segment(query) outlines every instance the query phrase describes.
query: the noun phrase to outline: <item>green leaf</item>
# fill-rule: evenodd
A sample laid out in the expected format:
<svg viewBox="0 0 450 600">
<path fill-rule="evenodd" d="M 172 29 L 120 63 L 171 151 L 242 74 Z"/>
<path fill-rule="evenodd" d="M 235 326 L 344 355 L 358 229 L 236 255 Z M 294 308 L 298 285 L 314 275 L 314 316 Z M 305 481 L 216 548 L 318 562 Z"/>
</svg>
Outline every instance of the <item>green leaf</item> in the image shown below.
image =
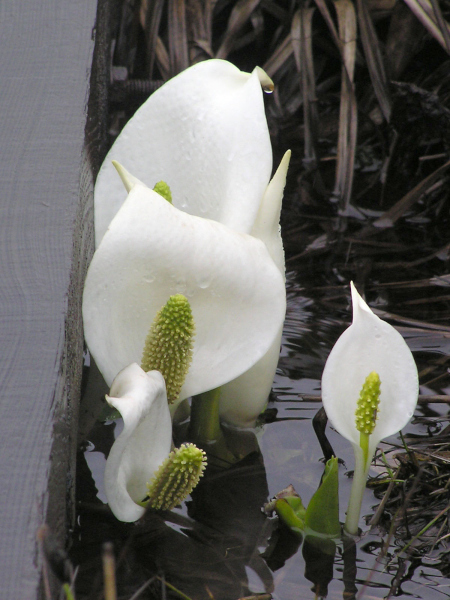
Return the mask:
<svg viewBox="0 0 450 600">
<path fill-rule="evenodd" d="M 327 461 L 321 484 L 311 499 L 306 511 L 305 518 L 305 526 L 311 531 L 327 537 L 339 537 L 341 530 L 339 520 L 338 473 L 338 459 L 334 457 Z"/>
<path fill-rule="evenodd" d="M 275 510 L 278 516 L 288 528 L 296 534 L 302 536 L 305 525 L 305 509 L 299 496 L 289 496 L 287 497 L 278 499 L 275 504 Z"/>
</svg>

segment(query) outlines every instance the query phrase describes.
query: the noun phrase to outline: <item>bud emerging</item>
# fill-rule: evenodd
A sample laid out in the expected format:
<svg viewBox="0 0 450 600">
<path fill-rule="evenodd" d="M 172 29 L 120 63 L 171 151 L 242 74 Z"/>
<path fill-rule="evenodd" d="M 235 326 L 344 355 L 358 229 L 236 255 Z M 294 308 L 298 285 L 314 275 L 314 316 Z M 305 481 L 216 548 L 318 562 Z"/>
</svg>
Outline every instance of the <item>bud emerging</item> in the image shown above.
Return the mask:
<svg viewBox="0 0 450 600">
<path fill-rule="evenodd" d="M 141 366 L 145 372 L 155 370 L 160 371 L 165 380 L 169 404 L 173 403 L 178 397 L 191 363 L 194 331 L 194 323 L 190 304 L 185 296 L 178 294 L 170 297 L 165 306 L 157 313 L 145 342 Z"/>
<path fill-rule="evenodd" d="M 380 397 L 380 379 L 378 373 L 372 371 L 367 377 L 362 387 L 357 404 L 357 408 L 355 413 L 356 419 L 356 427 L 359 432 L 368 435 L 372 433 L 375 427 L 378 412 Z"/>
<path fill-rule="evenodd" d="M 187 497 L 196 486 L 206 467 L 206 455 L 204 451 L 198 448 L 193 444 L 184 444 L 179 448 L 173 450 L 159 468 L 155 475 L 147 485 L 149 498 L 147 506 L 154 509 L 167 510 L 171 510 L 178 504 Z"/>
<path fill-rule="evenodd" d="M 153 191 L 157 192 L 160 195 L 165 199 L 171 204 L 172 204 L 172 196 L 171 191 L 169 186 L 165 181 L 161 180 L 154 185 Z"/>
</svg>

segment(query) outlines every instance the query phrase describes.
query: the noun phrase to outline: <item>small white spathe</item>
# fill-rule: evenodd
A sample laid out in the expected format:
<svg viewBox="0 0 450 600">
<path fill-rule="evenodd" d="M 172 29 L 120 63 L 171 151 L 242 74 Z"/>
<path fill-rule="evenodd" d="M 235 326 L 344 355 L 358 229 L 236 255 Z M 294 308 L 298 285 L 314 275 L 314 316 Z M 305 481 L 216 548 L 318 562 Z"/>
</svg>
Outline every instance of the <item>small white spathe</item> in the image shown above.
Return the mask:
<svg viewBox="0 0 450 600">
<path fill-rule="evenodd" d="M 109 404 L 118 410 L 123 418 L 124 428 L 114 443 L 107 459 L 104 476 L 105 490 L 109 505 L 116 518 L 125 522 L 134 522 L 144 514 L 145 510 L 139 503 L 147 496 L 147 484 L 170 453 L 172 438 L 172 426 L 163 376 L 157 371 L 144 372 L 135 362 L 123 369 L 115 378 L 109 394 L 106 398 Z"/>
<path fill-rule="evenodd" d="M 325 410 L 334 428 L 359 449 L 360 433 L 356 428 L 355 413 L 360 392 L 366 377 L 373 371 L 379 374 L 381 384 L 381 391 L 376 423 L 369 442 L 369 457 L 372 457 L 379 441 L 397 432 L 408 423 L 414 413 L 418 398 L 418 376 L 416 364 L 410 350 L 400 333 L 390 325 L 375 315 L 358 293 L 352 282 L 351 289 L 353 309 L 353 321 L 336 342 L 327 360 L 322 377 L 322 399 Z"/>
<path fill-rule="evenodd" d="M 355 466 L 352 486 L 344 529 L 352 535 L 357 535 L 359 518 L 368 472 L 378 443 L 383 439 L 397 432 L 408 423 L 413 415 L 418 399 L 418 373 L 412 354 L 403 338 L 392 326 L 378 318 L 371 310 L 358 293 L 352 282 L 351 289 L 353 309 L 353 323 L 338 339 L 327 360 L 322 377 L 322 401 L 327 415 L 335 429 L 352 444 L 355 455 Z M 361 390 L 370 373 L 376 373 L 380 382 L 380 393 L 375 415 L 372 407 L 366 409 L 370 412 L 367 416 L 376 423 L 370 434 L 359 431 L 356 426 L 356 411 Z"/>
</svg>

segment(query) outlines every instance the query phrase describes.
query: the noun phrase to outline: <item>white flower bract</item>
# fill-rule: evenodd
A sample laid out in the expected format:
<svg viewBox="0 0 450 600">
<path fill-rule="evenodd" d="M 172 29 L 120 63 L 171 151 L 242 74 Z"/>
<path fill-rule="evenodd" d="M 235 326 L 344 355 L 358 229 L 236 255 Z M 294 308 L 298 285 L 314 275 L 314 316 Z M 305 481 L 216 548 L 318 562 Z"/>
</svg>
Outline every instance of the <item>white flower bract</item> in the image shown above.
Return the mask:
<svg viewBox="0 0 450 600">
<path fill-rule="evenodd" d="M 251 74 L 243 72 L 227 61 L 214 59 L 196 64 L 170 80 L 150 97 L 127 123 L 108 154 L 98 175 L 95 191 L 95 221 L 96 245 L 98 246 L 109 224 L 126 197 L 123 187 L 119 185 L 111 161 L 115 160 L 122 164 L 136 177 L 151 188 L 160 180 L 167 182 L 171 188 L 174 205 L 185 212 L 218 221 L 237 231 L 250 233 L 272 171 L 272 153 L 258 69 Z"/>
<path fill-rule="evenodd" d="M 182 388 L 179 400 L 220 386 L 244 373 L 265 355 L 277 335 L 285 313 L 285 290 L 284 279 L 263 242 L 249 235 L 238 233 L 217 222 L 192 216 L 177 209 L 156 193 L 141 184 L 136 184 L 110 225 L 90 265 L 84 289 L 83 314 L 87 344 L 108 385 L 125 365 L 140 361 L 146 336 L 157 312 L 167 301 L 170 296 L 179 293 L 184 294 L 190 303 L 195 325 L 195 334 L 192 363 Z"/>
<path fill-rule="evenodd" d="M 157 371 L 144 372 L 135 362 L 123 369 L 116 377 L 107 398 L 108 403 L 120 412 L 124 423 L 123 430 L 115 441 L 107 459 L 104 477 L 105 489 L 109 505 L 115 516 L 121 521 L 132 522 L 140 518 L 146 510 L 137 503 L 143 501 L 147 494 L 147 484 L 170 453 L 172 438 L 172 425 L 168 405 L 164 380 L 161 374 Z"/>
<path fill-rule="evenodd" d="M 353 321 L 350 327 L 340 336 L 327 359 L 322 378 L 322 401 L 328 417 L 336 430 L 353 444 L 359 447 L 360 433 L 356 428 L 355 415 L 358 398 L 366 377 L 373 371 L 378 374 L 381 382 L 381 391 L 375 427 L 369 441 L 369 454 L 371 458 L 379 441 L 397 432 L 408 423 L 413 415 L 418 400 L 418 376 L 416 364 L 410 350 L 400 333 L 389 324 L 377 317 L 363 300 L 352 283 L 351 287 L 353 310 Z"/>
<path fill-rule="evenodd" d="M 279 225 L 281 205 L 290 155 L 287 151 L 271 183 L 272 153 L 260 82 L 267 84 L 267 76 L 258 68 L 251 73 L 244 73 L 227 61 L 213 59 L 196 64 L 170 80 L 150 97 L 125 126 L 103 163 L 95 186 L 95 228 L 97 249 L 87 276 L 83 306 L 86 341 L 108 385 L 119 371 L 131 362 L 140 360 L 143 343 L 152 319 L 171 294 L 184 293 L 191 304 L 196 326 L 194 358 L 179 399 L 222 386 L 220 411 L 223 418 L 238 426 L 251 426 L 265 406 L 276 369 L 285 310 L 284 254 Z M 162 179 L 171 187 L 173 207 L 150 189 Z M 124 189 L 112 165 L 113 160 L 123 164 L 132 174 L 126 173 Z"/>
</svg>

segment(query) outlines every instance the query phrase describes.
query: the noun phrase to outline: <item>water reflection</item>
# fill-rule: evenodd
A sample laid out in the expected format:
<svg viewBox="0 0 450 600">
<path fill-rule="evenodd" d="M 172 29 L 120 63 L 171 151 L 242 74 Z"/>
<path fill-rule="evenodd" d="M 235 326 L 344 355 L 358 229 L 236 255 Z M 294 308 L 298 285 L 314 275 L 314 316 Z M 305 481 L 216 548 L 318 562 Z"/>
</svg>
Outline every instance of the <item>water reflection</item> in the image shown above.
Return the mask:
<svg viewBox="0 0 450 600">
<path fill-rule="evenodd" d="M 430 599 L 450 597 L 449 557 L 441 545 L 424 557 L 396 554 L 404 543 L 401 529 L 387 546 L 389 530 L 398 504 L 393 505 L 386 514 L 386 519 L 370 530 L 368 523 L 385 492 L 378 498 L 369 490 L 365 493 L 361 522 L 365 535 L 359 540 L 344 538 L 324 552 L 279 527 L 276 518 L 267 518 L 261 511 L 263 504 L 291 482 L 307 504 L 317 488 L 323 471 L 322 452 L 311 423 L 321 403 L 303 400 L 304 396 L 319 394 L 322 369 L 329 351 L 350 320 L 348 294 L 344 289 L 318 293 L 313 281 L 301 288 L 296 272 L 288 275 L 288 310 L 279 367 L 268 412 L 268 422 L 257 431 L 235 436 L 231 443 L 240 460 L 228 469 L 221 464 L 211 465 L 205 478 L 183 506 L 167 514 L 149 514 L 136 525 L 118 523 L 104 505 L 101 487 L 103 465 L 119 426 L 112 422 L 95 425 L 87 436 L 89 443 L 86 453 L 80 453 L 78 464 L 78 522 L 71 559 L 80 567 L 77 583 L 77 599 L 98 598 L 102 594 L 101 547 L 105 540 L 113 541 L 118 561 L 117 579 L 121 598 L 130 598 L 140 586 L 159 573 L 193 600 L 235 600 L 257 593 L 270 593 L 275 600 L 320 596 L 334 599 L 404 597 Z M 424 332 L 405 325 L 403 331 L 418 360 L 424 394 L 446 393 L 448 386 L 447 359 L 449 332 L 444 328 Z M 427 404 L 419 407 L 417 416 L 433 417 L 433 423 L 419 419 L 404 431 L 408 445 L 435 434 L 439 426 L 444 432 L 448 419 L 447 405 Z M 340 521 L 344 521 L 351 481 L 346 475 L 353 464 L 352 452 L 345 440 L 328 428 L 327 434 L 336 454 L 347 463 L 339 466 L 340 500 Z M 155 582 L 142 593 L 141 598 L 161 598 L 161 583 Z M 402 446 L 402 441 L 396 435 L 381 446 L 385 451 Z M 98 382 L 86 391 L 100 400 L 104 392 Z M 376 476 L 386 471 L 382 461 L 377 461 L 369 476 Z M 86 432 L 97 417 L 93 409 L 85 425 Z M 448 495 L 443 494 L 441 500 L 448 503 Z"/>
<path fill-rule="evenodd" d="M 212 464 L 182 511 L 177 510 L 170 513 L 149 513 L 134 526 L 117 522 L 99 500 L 94 480 L 88 476 L 87 464 L 81 455 L 79 461 L 83 483 L 81 495 L 79 553 L 74 553 L 81 563 L 78 594 L 86 593 L 82 582 L 98 579 L 99 557 L 101 540 L 112 540 L 119 555 L 118 566 L 119 591 L 124 594 L 148 580 L 156 573 L 163 573 L 168 580 L 186 594 L 200 600 L 240 598 L 255 592 L 273 592 L 272 574 L 260 553 L 267 545 L 274 524 L 261 513 L 261 508 L 268 499 L 268 489 L 264 464 L 254 433 L 245 431 L 242 436 L 254 438 L 250 443 L 255 449 L 243 459 L 228 468 Z M 237 450 L 249 445 L 249 439 L 243 440 L 234 432 Z M 98 592 L 102 586 L 98 581 Z"/>
</svg>

